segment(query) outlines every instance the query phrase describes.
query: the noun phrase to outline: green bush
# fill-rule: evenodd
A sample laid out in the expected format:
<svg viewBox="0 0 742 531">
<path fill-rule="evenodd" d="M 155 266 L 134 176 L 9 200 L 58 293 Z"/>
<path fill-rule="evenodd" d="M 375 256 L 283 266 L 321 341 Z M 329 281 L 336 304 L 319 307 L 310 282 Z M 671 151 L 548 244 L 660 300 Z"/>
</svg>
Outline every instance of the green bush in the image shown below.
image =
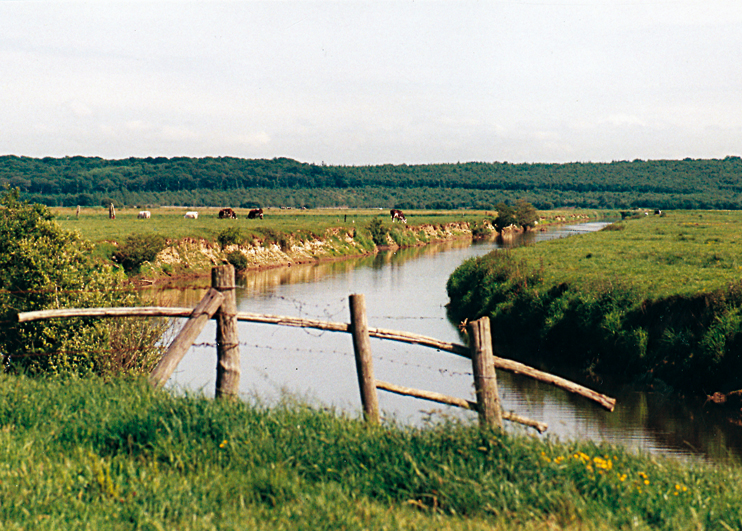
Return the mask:
<svg viewBox="0 0 742 531">
<path fill-rule="evenodd" d="M 472 237 L 476 239 L 486 238 L 492 234 L 491 228 L 483 221 L 478 221 L 473 224 L 472 229 Z"/>
<path fill-rule="evenodd" d="M 162 350 L 157 345 L 166 327 L 166 322 L 151 319 L 144 321 L 132 319 L 110 320 L 94 318 L 51 319 L 17 324 L 17 313 L 62 308 L 134 306 L 142 303 L 140 296 L 131 287 L 123 273 L 110 265 L 98 263 L 89 253 L 91 245 L 80 238 L 79 234 L 60 229 L 46 206 L 18 201 L 18 190 L 10 190 L 0 200 L 0 321 L 4 329 L 0 337 L 0 350 L 7 370 L 35 373 L 113 374 L 149 372 L 160 356 Z"/>
<path fill-rule="evenodd" d="M 384 225 L 382 219 L 379 217 L 374 217 L 369 223 L 367 227 L 371 235 L 373 241 L 375 245 L 380 246 L 388 245 L 388 241 L 387 237 L 388 233 L 388 229 Z"/>
<path fill-rule="evenodd" d="M 236 250 L 228 253 L 226 257 L 228 262 L 234 266 L 236 270 L 240 271 L 246 269 L 248 266 L 248 261 L 246 256 L 241 252 Z"/>
<path fill-rule="evenodd" d="M 157 254 L 165 248 L 167 242 L 164 236 L 156 234 L 134 234 L 129 236 L 119 247 L 118 251 L 113 254 L 114 261 L 123 267 L 127 273 L 137 273 L 144 262 L 151 262 L 156 258 Z"/>
<path fill-rule="evenodd" d="M 240 245 L 244 243 L 244 238 L 239 228 L 232 226 L 226 228 L 219 232 L 217 236 L 217 240 L 220 245 L 224 248 L 230 245 Z"/>
</svg>

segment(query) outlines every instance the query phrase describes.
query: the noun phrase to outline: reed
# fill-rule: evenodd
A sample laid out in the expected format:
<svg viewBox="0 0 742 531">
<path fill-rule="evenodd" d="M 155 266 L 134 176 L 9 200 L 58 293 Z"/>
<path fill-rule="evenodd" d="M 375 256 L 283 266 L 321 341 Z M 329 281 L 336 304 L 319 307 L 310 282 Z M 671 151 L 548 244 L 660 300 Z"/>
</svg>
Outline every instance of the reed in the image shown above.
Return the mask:
<svg viewBox="0 0 742 531">
<path fill-rule="evenodd" d="M 559 442 L 444 420 L 420 429 L 387 423 L 371 427 L 359 419 L 289 399 L 275 405 L 218 400 L 151 389 L 143 380 L 36 379 L 0 376 L 0 497 L 0 525 L 5 529 L 398 529 L 739 529 L 742 525 L 742 472 L 737 464 L 719 467 L 698 462 L 686 463 L 632 454 L 614 446 Z"/>
</svg>

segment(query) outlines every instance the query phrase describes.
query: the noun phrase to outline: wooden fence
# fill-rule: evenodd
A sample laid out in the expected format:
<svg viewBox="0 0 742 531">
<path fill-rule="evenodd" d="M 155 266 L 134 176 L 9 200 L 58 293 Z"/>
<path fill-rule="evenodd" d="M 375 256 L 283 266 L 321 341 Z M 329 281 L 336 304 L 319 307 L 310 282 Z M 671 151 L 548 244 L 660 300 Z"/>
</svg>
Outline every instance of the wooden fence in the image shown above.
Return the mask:
<svg viewBox="0 0 742 531">
<path fill-rule="evenodd" d="M 20 313 L 17 318 L 20 323 L 51 318 L 148 316 L 153 317 L 187 317 L 188 320 L 166 350 L 162 358 L 149 377 L 150 383 L 158 388 L 164 385 L 209 320 L 216 319 L 217 369 L 216 398 L 229 398 L 238 396 L 240 375 L 240 358 L 237 322 L 241 321 L 325 330 L 352 334 L 360 393 L 364 416 L 368 423 L 380 423 L 380 417 L 377 394 L 377 389 L 472 410 L 478 412 L 481 425 L 501 427 L 503 419 L 532 427 L 541 432 L 547 429 L 547 424 L 501 410 L 497 386 L 496 369 L 527 376 L 590 399 L 609 411 L 613 411 L 615 403 L 614 399 L 564 379 L 535 369 L 521 363 L 493 356 L 489 318 L 485 317 L 467 324 L 470 346 L 446 342 L 413 333 L 369 327 L 367 321 L 364 294 L 349 295 L 350 324 L 274 315 L 256 314 L 236 311 L 234 268 L 230 264 L 212 268 L 211 288 L 195 308 L 136 307 L 71 309 L 48 310 Z M 428 391 L 409 388 L 375 379 L 370 337 L 420 345 L 472 359 L 476 402 Z"/>
</svg>

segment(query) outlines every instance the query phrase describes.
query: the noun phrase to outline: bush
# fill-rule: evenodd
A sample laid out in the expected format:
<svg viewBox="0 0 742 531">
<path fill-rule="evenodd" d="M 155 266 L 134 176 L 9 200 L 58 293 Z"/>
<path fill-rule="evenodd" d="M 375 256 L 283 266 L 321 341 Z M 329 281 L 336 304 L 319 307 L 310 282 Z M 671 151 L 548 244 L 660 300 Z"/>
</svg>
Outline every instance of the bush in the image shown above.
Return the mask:
<svg viewBox="0 0 742 531">
<path fill-rule="evenodd" d="M 384 227 L 382 219 L 379 217 L 374 217 L 369 223 L 367 227 L 371 235 L 373 241 L 375 245 L 379 246 L 388 245 L 388 238 L 387 240 L 388 229 Z"/>
<path fill-rule="evenodd" d="M 242 252 L 238 251 L 230 251 L 226 257 L 228 262 L 234 266 L 236 270 L 240 271 L 246 269 L 248 265 L 248 261 L 246 256 Z"/>
<path fill-rule="evenodd" d="M 114 261 L 121 265 L 127 273 L 131 273 L 135 274 L 139 272 L 140 266 L 146 262 L 151 262 L 156 258 L 157 254 L 165 248 L 167 242 L 164 236 L 155 234 L 138 234 L 134 235 L 130 235 L 113 255 Z"/>
<path fill-rule="evenodd" d="M 492 231 L 490 227 L 483 221 L 479 221 L 473 224 L 472 231 L 472 237 L 476 239 L 486 238 L 492 235 Z"/>
<path fill-rule="evenodd" d="M 219 232 L 217 236 L 217 240 L 220 245 L 224 248 L 230 245 L 240 245 L 244 242 L 244 238 L 239 228 L 231 226 L 233 227 L 228 227 Z"/>
<path fill-rule="evenodd" d="M 91 245 L 80 238 L 79 234 L 60 229 L 46 206 L 19 202 L 17 190 L 10 190 L 0 200 L 0 322 L 4 323 L 0 341 L 0 349 L 6 370 L 34 373 L 67 373 L 108 375 L 126 373 L 148 373 L 160 357 L 161 347 L 157 346 L 166 326 L 166 322 L 150 319 L 145 321 L 90 318 L 53 319 L 17 324 L 17 313 L 62 308 L 134 306 L 142 303 L 141 298 L 129 285 L 124 274 L 111 266 L 97 262 L 89 255 Z"/>
</svg>

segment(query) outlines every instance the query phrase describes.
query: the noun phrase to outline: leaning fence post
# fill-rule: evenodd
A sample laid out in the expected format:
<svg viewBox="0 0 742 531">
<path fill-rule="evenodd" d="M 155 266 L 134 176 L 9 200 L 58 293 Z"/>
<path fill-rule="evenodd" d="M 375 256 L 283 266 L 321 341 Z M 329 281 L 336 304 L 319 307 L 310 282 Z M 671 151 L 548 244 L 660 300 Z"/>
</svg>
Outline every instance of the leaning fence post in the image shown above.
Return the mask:
<svg viewBox="0 0 742 531">
<path fill-rule="evenodd" d="M 170 377 L 177 366 L 207 323 L 218 310 L 224 300 L 224 296 L 212 287 L 191 313 L 188 320 L 176 337 L 171 343 L 161 359 L 150 375 L 149 382 L 156 387 L 162 387 Z"/>
<path fill-rule="evenodd" d="M 216 335 L 217 347 L 217 368 L 215 397 L 220 398 L 237 397 L 239 390 L 240 374 L 241 370 L 240 363 L 239 340 L 236 315 L 235 274 L 234 267 L 230 264 L 212 268 L 212 287 L 222 293 L 224 300 L 216 315 L 217 331 Z"/>
<path fill-rule="evenodd" d="M 481 426 L 492 426 L 502 428 L 502 415 L 497 386 L 489 318 L 485 316 L 468 324 L 475 390 Z"/>
<path fill-rule="evenodd" d="M 378 425 L 380 418 L 376 382 L 374 375 L 365 304 L 365 296 L 361 294 L 352 294 L 349 298 L 351 325 L 357 372 L 364 415 L 367 422 Z"/>
</svg>

